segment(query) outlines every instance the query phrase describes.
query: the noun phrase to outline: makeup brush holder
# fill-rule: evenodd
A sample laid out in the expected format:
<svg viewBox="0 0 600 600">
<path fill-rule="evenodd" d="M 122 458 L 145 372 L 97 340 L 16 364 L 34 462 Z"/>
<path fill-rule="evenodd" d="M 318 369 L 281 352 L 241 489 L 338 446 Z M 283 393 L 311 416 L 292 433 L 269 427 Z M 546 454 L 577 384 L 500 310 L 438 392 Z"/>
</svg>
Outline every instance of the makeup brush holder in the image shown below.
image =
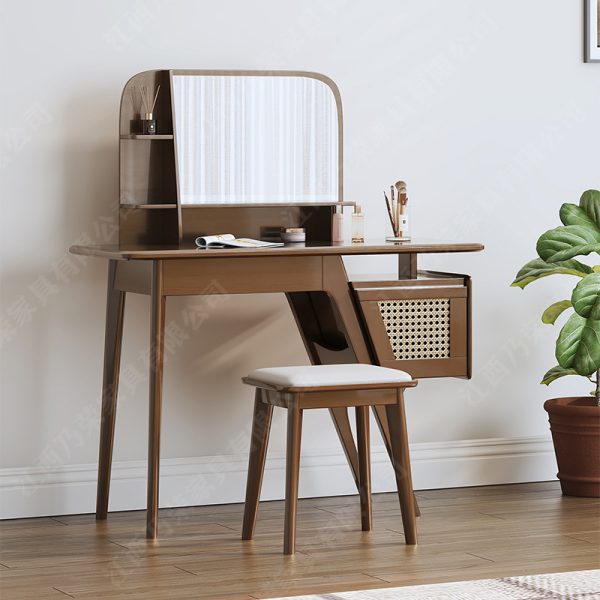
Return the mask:
<svg viewBox="0 0 600 600">
<path fill-rule="evenodd" d="M 407 207 L 405 207 L 405 212 L 399 215 L 399 235 L 396 235 L 396 232 L 391 232 L 394 234 L 386 237 L 386 242 L 397 242 L 410 241 L 411 239 L 409 227 L 409 219 L 408 212 L 406 211 Z"/>
<path fill-rule="evenodd" d="M 407 184 L 403 181 L 396 181 L 389 189 L 389 198 L 386 191 L 384 191 L 384 198 L 389 219 L 393 235 L 385 237 L 387 242 L 398 242 L 409 241 L 411 238 L 409 228 L 409 219 L 408 215 L 409 205 L 407 191 Z"/>
</svg>

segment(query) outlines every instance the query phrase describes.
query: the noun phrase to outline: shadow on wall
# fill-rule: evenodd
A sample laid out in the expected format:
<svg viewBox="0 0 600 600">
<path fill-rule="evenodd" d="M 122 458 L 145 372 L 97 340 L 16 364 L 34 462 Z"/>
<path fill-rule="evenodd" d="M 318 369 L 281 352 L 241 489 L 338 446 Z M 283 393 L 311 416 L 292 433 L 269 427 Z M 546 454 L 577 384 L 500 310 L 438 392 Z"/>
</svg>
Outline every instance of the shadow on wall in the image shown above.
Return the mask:
<svg viewBox="0 0 600 600">
<path fill-rule="evenodd" d="M 166 434 L 165 445 L 171 454 L 180 455 L 187 449 L 196 453 L 240 453 L 240 447 L 231 447 L 252 422 L 253 390 L 241 382 L 241 378 L 255 368 L 293 364 L 308 364 L 308 359 L 285 297 L 278 294 L 259 295 L 238 295 L 211 297 L 173 298 L 168 300 L 167 323 L 172 323 L 172 330 L 182 336 L 179 342 L 166 349 L 170 356 L 167 363 L 165 378 L 165 396 L 168 400 L 170 414 L 164 418 L 172 423 L 164 431 L 175 431 L 187 440 L 176 439 Z M 198 308 L 206 311 L 206 317 L 200 327 L 185 326 L 185 314 Z M 216 299 L 217 303 L 205 308 Z"/>
</svg>

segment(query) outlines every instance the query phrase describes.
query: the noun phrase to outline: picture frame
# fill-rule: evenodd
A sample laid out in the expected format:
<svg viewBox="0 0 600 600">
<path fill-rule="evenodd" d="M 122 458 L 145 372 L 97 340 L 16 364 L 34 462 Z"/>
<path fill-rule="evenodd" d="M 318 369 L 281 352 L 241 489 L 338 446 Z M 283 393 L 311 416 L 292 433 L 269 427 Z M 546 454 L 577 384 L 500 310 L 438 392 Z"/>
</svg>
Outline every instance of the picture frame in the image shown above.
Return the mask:
<svg viewBox="0 0 600 600">
<path fill-rule="evenodd" d="M 600 62 L 600 0 L 585 0 L 585 62 Z"/>
</svg>

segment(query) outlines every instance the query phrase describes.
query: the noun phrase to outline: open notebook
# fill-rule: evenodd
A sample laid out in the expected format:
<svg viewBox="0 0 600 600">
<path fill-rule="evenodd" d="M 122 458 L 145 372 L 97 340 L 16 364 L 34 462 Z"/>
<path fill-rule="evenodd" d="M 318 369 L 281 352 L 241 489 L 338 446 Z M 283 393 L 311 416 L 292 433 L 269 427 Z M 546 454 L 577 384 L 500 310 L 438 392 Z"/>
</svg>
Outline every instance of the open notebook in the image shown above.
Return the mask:
<svg viewBox="0 0 600 600">
<path fill-rule="evenodd" d="M 196 238 L 195 243 L 200 248 L 221 248 L 225 247 L 242 248 L 262 248 L 283 246 L 284 244 L 280 242 L 270 242 L 246 238 L 235 238 L 235 236 L 231 234 L 218 234 L 220 235 L 203 236 Z"/>
</svg>

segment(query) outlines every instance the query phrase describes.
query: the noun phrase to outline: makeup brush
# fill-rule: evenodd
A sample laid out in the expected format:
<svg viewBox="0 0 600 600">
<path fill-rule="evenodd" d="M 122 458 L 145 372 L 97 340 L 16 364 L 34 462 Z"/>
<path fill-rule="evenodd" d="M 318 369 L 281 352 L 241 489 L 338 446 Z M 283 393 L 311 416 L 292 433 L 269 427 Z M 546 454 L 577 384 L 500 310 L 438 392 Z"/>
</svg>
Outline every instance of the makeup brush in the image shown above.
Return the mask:
<svg viewBox="0 0 600 600">
<path fill-rule="evenodd" d="M 403 236 L 404 231 L 400 229 L 401 215 L 405 215 L 405 207 L 408 201 L 407 192 L 407 184 L 403 181 L 398 181 L 394 184 L 397 191 L 399 210 L 398 219 L 399 237 Z"/>
<path fill-rule="evenodd" d="M 386 204 L 388 214 L 392 228 L 395 237 L 396 233 L 396 228 L 389 200 L 385 191 L 384 192 L 384 197 Z"/>
<path fill-rule="evenodd" d="M 404 204 L 406 204 L 407 198 L 406 194 L 407 190 L 407 187 L 405 182 L 401 181 L 397 181 L 394 185 L 398 195 L 399 201 Z"/>
<path fill-rule="evenodd" d="M 392 211 L 394 222 L 394 235 L 397 236 L 398 220 L 398 199 L 396 196 L 394 185 L 390 186 L 391 204 Z"/>
</svg>

